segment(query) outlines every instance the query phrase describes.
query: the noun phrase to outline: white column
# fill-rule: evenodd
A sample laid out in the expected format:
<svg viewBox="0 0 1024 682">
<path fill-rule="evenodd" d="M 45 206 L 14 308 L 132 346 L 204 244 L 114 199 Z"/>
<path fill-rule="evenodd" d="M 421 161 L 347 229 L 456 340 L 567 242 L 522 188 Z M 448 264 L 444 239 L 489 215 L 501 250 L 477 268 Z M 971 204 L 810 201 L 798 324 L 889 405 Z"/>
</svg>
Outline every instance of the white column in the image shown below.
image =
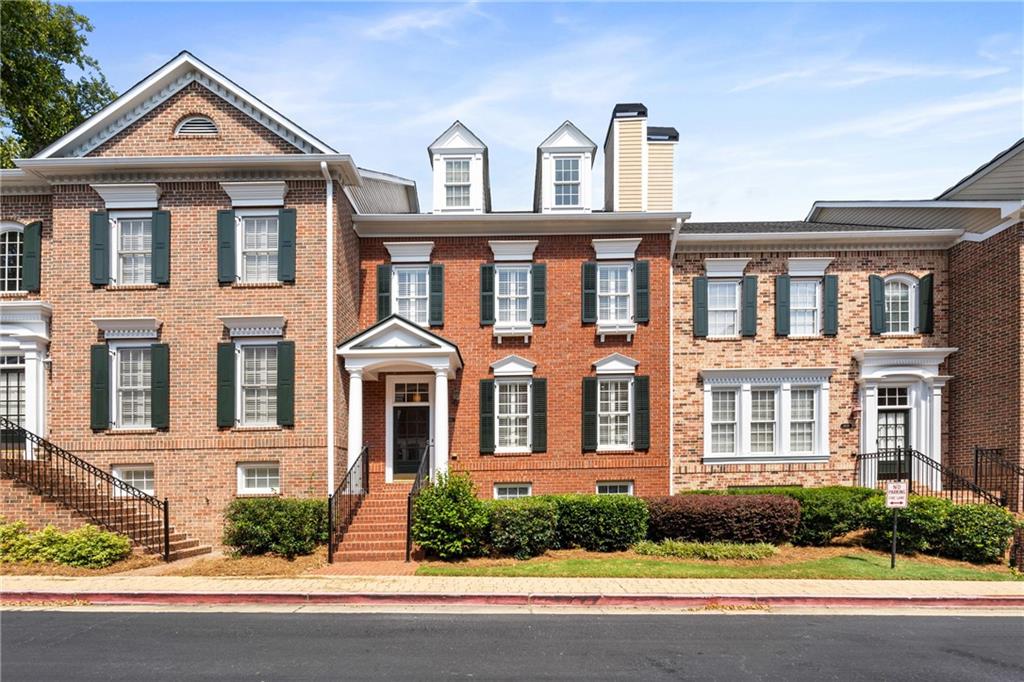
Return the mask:
<svg viewBox="0 0 1024 682">
<path fill-rule="evenodd" d="M 865 384 L 862 389 L 861 398 L 861 453 L 873 453 L 878 451 L 877 434 L 877 384 Z M 877 470 L 878 464 L 877 459 L 862 461 L 861 481 L 860 485 L 875 488 L 877 481 Z"/>
<path fill-rule="evenodd" d="M 45 350 L 41 349 L 34 349 L 24 351 L 25 375 L 25 410 L 24 429 L 45 439 L 45 394 L 44 390 L 45 376 L 44 364 Z"/>
<path fill-rule="evenodd" d="M 435 369 L 434 411 L 435 419 L 432 471 L 433 475 L 447 473 L 448 469 L 448 412 L 449 406 L 447 369 Z"/>
<path fill-rule="evenodd" d="M 927 454 L 938 463 L 942 463 L 942 401 L 943 383 L 935 382 L 931 388 L 931 416 L 930 423 L 931 449 Z"/>
<path fill-rule="evenodd" d="M 781 384 L 779 394 L 779 403 L 776 418 L 776 424 L 779 432 L 777 441 L 778 445 L 776 450 L 776 454 L 781 455 L 789 455 L 791 451 L 790 434 L 790 430 L 789 425 L 791 421 L 791 383 L 786 382 Z"/>
<path fill-rule="evenodd" d="M 358 457 L 363 445 L 363 428 L 362 369 L 349 369 L 348 424 L 347 453 L 347 460 L 346 473 Z"/>
</svg>

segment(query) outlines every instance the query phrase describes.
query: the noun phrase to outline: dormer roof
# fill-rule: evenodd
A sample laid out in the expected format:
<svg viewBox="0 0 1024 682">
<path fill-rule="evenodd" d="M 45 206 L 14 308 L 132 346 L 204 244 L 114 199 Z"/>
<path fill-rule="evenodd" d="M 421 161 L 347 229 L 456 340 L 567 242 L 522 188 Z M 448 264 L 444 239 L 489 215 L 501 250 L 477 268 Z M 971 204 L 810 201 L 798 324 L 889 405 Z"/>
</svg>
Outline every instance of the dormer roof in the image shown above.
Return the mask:
<svg viewBox="0 0 1024 682">
<path fill-rule="evenodd" d="M 597 147 L 595 143 L 570 121 L 566 120 L 547 137 L 538 147 L 538 152 L 555 150 L 562 151 L 596 152 Z"/>
<path fill-rule="evenodd" d="M 487 153 L 487 147 L 480 138 L 475 135 L 471 130 L 457 119 L 451 126 L 428 146 L 428 153 L 433 166 L 433 154 L 438 153 Z"/>
</svg>

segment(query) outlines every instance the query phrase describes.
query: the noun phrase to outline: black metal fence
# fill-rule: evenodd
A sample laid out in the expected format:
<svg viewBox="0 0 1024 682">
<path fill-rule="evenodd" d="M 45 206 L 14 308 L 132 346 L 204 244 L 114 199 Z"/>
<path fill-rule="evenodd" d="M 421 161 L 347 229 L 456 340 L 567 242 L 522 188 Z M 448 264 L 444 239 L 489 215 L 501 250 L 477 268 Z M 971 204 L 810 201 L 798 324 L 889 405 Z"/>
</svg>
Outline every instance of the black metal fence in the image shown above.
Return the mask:
<svg viewBox="0 0 1024 682">
<path fill-rule="evenodd" d="M 430 453 L 432 446 L 432 441 L 428 441 L 424 449 L 416 475 L 407 498 L 407 517 L 405 561 L 407 562 L 411 561 L 413 545 L 412 534 L 413 514 L 415 501 L 424 485 L 429 482 L 430 460 Z"/>
<path fill-rule="evenodd" d="M 71 509 L 103 528 L 127 536 L 148 552 L 161 554 L 166 562 L 170 560 L 170 539 L 169 506 L 167 500 L 161 500 L 117 478 L 5 418 L 0 417 L 0 466 L 3 474 L 25 485 L 38 493 Z"/>
<path fill-rule="evenodd" d="M 369 471 L 369 456 L 368 447 L 364 446 L 357 458 L 349 468 L 344 479 L 334 492 L 328 498 L 328 562 L 333 563 L 334 557 L 342 538 L 355 516 L 362 502 L 369 493 L 370 480 Z"/>
<path fill-rule="evenodd" d="M 910 494 L 948 499 L 958 504 L 979 503 L 1001 504 L 1000 496 L 977 485 L 967 477 L 916 450 L 907 448 L 885 450 L 857 455 L 857 473 L 858 485 L 869 487 L 880 487 L 888 480 L 907 481 Z"/>
<path fill-rule="evenodd" d="M 976 486 L 999 496 L 1000 502 L 1010 510 L 1016 512 L 1023 512 L 1022 503 L 1024 499 L 1024 467 L 1008 459 L 1000 448 L 984 448 L 975 446 L 970 471 L 961 473 L 969 476 Z"/>
</svg>

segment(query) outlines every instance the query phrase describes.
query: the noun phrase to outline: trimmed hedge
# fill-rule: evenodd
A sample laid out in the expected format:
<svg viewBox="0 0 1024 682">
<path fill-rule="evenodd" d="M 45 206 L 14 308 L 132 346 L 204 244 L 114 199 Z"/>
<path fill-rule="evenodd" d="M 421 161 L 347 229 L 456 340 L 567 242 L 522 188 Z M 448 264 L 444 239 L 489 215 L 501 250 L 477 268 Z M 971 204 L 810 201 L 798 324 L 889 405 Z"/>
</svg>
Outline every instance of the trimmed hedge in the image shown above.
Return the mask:
<svg viewBox="0 0 1024 682">
<path fill-rule="evenodd" d="M 131 543 L 129 539 L 121 535 L 103 530 L 91 525 L 86 525 L 72 531 L 62 532 L 52 526 L 48 526 L 39 531 L 29 532 L 23 522 L 0 523 L 0 563 L 39 563 L 50 562 L 70 566 L 90 568 L 103 568 L 125 559 L 131 554 Z"/>
<path fill-rule="evenodd" d="M 581 548 L 593 551 L 606 552 L 623 551 L 644 538 L 647 531 L 649 514 L 647 505 L 643 499 L 626 495 L 571 494 L 551 496 L 547 498 L 554 503 L 557 511 L 557 546 L 561 548 Z"/>
<path fill-rule="evenodd" d="M 475 486 L 469 476 L 464 474 L 441 474 L 433 484 L 422 488 L 414 504 L 412 534 L 414 542 L 425 551 L 442 559 L 451 560 L 478 555 L 482 549 L 488 524 L 488 510 L 484 502 L 476 497 Z"/>
<path fill-rule="evenodd" d="M 797 530 L 800 519 L 800 505 L 796 500 L 782 495 L 685 495 L 648 500 L 650 514 L 649 537 L 653 540 L 675 539 L 705 542 L 722 541 L 749 543 L 765 542 L 775 544 L 789 541 Z"/>
<path fill-rule="evenodd" d="M 717 561 L 722 560 L 760 560 L 771 556 L 778 552 L 776 546 L 766 543 L 698 542 L 671 540 L 666 540 L 656 543 L 648 540 L 644 540 L 634 545 L 633 549 L 637 554 L 644 555 Z"/>
<path fill-rule="evenodd" d="M 227 508 L 223 543 L 241 555 L 252 555 L 273 554 L 289 558 L 312 553 L 318 545 L 328 542 L 327 505 L 326 500 L 269 497 L 235 499 Z"/>
<path fill-rule="evenodd" d="M 489 505 L 490 524 L 488 534 L 488 547 L 491 553 L 524 559 L 540 555 L 555 546 L 557 539 L 558 515 L 557 506 L 553 500 L 541 497 L 493 501 Z"/>
<path fill-rule="evenodd" d="M 799 501 L 800 507 L 800 522 L 792 539 L 793 545 L 806 546 L 826 546 L 834 539 L 855 530 L 865 527 L 867 520 L 866 503 L 882 496 L 882 491 L 868 488 L 839 486 L 812 488 L 786 486 L 749 489 L 729 489 L 730 494 L 768 494 L 783 495 Z"/>
<path fill-rule="evenodd" d="M 1000 507 L 988 504 L 957 505 L 947 499 L 911 496 L 907 508 L 900 510 L 898 520 L 897 551 L 910 554 L 919 552 L 979 563 L 993 563 L 1001 561 L 1006 553 L 1014 533 L 1015 520 L 1011 513 Z M 884 499 L 875 498 L 866 505 L 868 516 L 869 542 L 880 548 L 892 547 L 892 510 L 884 507 Z"/>
</svg>

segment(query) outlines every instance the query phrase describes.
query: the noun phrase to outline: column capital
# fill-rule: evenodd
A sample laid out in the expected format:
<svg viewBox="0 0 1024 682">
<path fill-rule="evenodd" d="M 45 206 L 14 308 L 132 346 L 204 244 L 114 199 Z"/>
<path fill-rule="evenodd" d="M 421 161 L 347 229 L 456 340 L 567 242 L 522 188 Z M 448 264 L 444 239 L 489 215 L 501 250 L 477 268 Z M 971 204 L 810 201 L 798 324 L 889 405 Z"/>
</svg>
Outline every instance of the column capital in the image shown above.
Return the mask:
<svg viewBox="0 0 1024 682">
<path fill-rule="evenodd" d="M 446 379 L 448 378 L 448 368 L 434 368 L 435 377 L 441 378 L 442 377 Z"/>
<path fill-rule="evenodd" d="M 357 378 L 361 379 L 363 375 L 363 368 L 352 368 L 347 370 L 351 378 Z"/>
</svg>

